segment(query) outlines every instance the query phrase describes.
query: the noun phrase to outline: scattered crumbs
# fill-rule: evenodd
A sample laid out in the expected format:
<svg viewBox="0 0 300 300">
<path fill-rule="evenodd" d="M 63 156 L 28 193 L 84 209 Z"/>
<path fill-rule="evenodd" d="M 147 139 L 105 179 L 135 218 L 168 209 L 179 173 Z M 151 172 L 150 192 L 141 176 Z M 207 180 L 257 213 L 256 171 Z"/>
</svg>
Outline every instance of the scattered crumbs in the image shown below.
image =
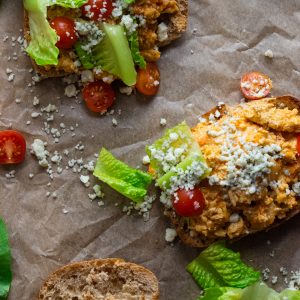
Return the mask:
<svg viewBox="0 0 300 300">
<path fill-rule="evenodd" d="M 46 197 L 50 197 L 51 193 L 49 192 L 47 192 L 46 195 Z"/>
<path fill-rule="evenodd" d="M 99 202 L 98 200 L 98 205 L 99 207 L 104 206 L 104 203 L 101 199 Z"/>
<path fill-rule="evenodd" d="M 130 202 L 128 205 L 123 206 L 123 207 L 122 211 L 128 215 L 130 215 L 134 210 L 138 212 L 139 215 L 142 215 L 145 222 L 149 221 L 150 217 L 150 211 L 152 208 L 153 204 L 156 199 L 156 197 L 155 195 L 151 196 L 146 195 L 144 198 L 144 201 L 137 203 Z"/>
<path fill-rule="evenodd" d="M 38 98 L 35 96 L 34 95 L 33 102 L 33 106 L 36 106 L 40 104 L 38 103 L 40 103 Z"/>
<path fill-rule="evenodd" d="M 192 50 L 190 52 L 192 56 L 194 54 L 194 50 Z"/>
<path fill-rule="evenodd" d="M 28 177 L 31 179 L 35 176 L 34 175 L 33 173 L 29 173 Z"/>
<path fill-rule="evenodd" d="M 8 180 L 9 179 L 15 178 L 16 171 L 14 170 L 11 171 L 5 174 L 5 176 Z"/>
<path fill-rule="evenodd" d="M 76 96 L 78 92 L 77 88 L 76 88 L 75 84 L 71 84 L 67 86 L 66 85 L 65 91 L 66 92 L 64 92 L 67 97 L 71 98 Z"/>
<path fill-rule="evenodd" d="M 197 32 L 197 28 L 193 28 L 192 31 L 193 34 L 196 34 Z"/>
<path fill-rule="evenodd" d="M 274 57 L 273 51 L 270 49 L 268 49 L 264 54 L 265 57 L 272 58 Z"/>
<path fill-rule="evenodd" d="M 55 192 L 52 193 L 52 198 L 55 199 L 57 198 L 57 193 Z"/>
<path fill-rule="evenodd" d="M 275 251 L 273 249 L 269 254 L 270 257 L 274 257 L 275 255 Z"/>
<path fill-rule="evenodd" d="M 160 121 L 160 125 L 164 127 L 165 126 L 167 125 L 167 120 L 165 118 L 161 118 Z"/>
<path fill-rule="evenodd" d="M 269 279 L 270 273 L 270 269 L 268 268 L 266 268 L 262 270 L 263 280 L 266 281 Z"/>
<path fill-rule="evenodd" d="M 81 175 L 80 177 L 80 181 L 82 182 L 85 187 L 89 187 L 90 185 L 90 176 L 88 175 Z"/>
<path fill-rule="evenodd" d="M 288 272 L 286 268 L 284 267 L 280 267 L 279 271 L 282 275 L 283 276 L 287 276 L 288 274 Z"/>
<path fill-rule="evenodd" d="M 15 75 L 16 74 L 13 73 L 9 74 L 7 80 L 10 82 L 14 81 L 15 77 Z"/>
<path fill-rule="evenodd" d="M 31 115 L 32 118 L 38 118 L 40 115 L 40 113 L 36 112 L 32 112 Z"/>
<path fill-rule="evenodd" d="M 19 104 L 21 103 L 21 99 L 17 98 L 16 97 L 15 101 L 18 105 Z"/>
<path fill-rule="evenodd" d="M 117 126 L 118 124 L 117 120 L 114 118 L 113 117 L 112 122 L 113 126 Z"/>
<path fill-rule="evenodd" d="M 64 213 L 62 214 L 66 214 L 70 212 L 65 208 L 64 207 L 62 211 Z"/>
<path fill-rule="evenodd" d="M 175 239 L 177 235 L 177 233 L 175 229 L 171 228 L 166 228 L 165 236 L 165 240 L 170 243 L 172 243 Z"/>
<path fill-rule="evenodd" d="M 95 195 L 97 194 L 88 194 L 88 196 L 91 201 L 95 200 L 97 196 Z"/>
<path fill-rule="evenodd" d="M 289 288 L 293 289 L 298 288 L 300 288 L 300 270 L 298 271 L 291 271 L 291 277 L 289 283 Z"/>
<path fill-rule="evenodd" d="M 273 285 L 277 283 L 278 279 L 278 277 L 276 276 L 272 276 L 271 282 Z"/>
</svg>

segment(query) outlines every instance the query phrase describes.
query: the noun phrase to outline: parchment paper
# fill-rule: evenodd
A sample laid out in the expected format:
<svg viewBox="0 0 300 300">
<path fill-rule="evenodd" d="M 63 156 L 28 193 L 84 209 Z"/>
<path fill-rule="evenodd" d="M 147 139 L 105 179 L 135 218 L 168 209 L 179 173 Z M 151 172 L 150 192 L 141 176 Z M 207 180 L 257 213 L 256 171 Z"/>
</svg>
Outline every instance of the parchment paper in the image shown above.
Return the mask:
<svg viewBox="0 0 300 300">
<path fill-rule="evenodd" d="M 161 87 L 158 96 L 152 99 L 146 99 L 140 95 L 128 97 L 119 95 L 114 111 L 123 110 L 121 115 L 98 117 L 88 113 L 84 105 L 63 96 L 64 86 L 61 79 L 51 79 L 43 81 L 33 88 L 27 86 L 31 82 L 30 61 L 20 51 L 18 43 L 13 47 L 11 37 L 17 37 L 21 34 L 23 10 L 21 0 L 2 0 L 0 7 L 0 112 L 0 129 L 14 128 L 23 132 L 29 146 L 36 137 L 48 142 L 48 149 L 51 153 L 67 149 L 79 158 L 94 159 L 94 153 L 104 146 L 133 167 L 141 164 L 145 145 L 159 137 L 164 130 L 159 123 L 161 118 L 166 118 L 168 128 L 173 126 L 185 119 L 191 125 L 195 125 L 198 116 L 213 107 L 219 101 L 233 104 L 240 100 L 239 81 L 242 73 L 252 70 L 258 70 L 271 76 L 274 84 L 273 95 L 293 94 L 299 98 L 300 70 L 300 1 L 294 0 L 252 0 L 248 1 L 226 0 L 190 0 L 190 22 L 188 30 L 182 39 L 166 48 L 159 63 L 161 74 Z M 196 299 L 200 291 L 184 268 L 200 251 L 190 248 L 177 241 L 173 247 L 168 245 L 164 239 L 165 230 L 169 225 L 162 213 L 162 206 L 157 202 L 151 212 L 151 220 L 145 223 L 140 216 L 126 216 L 122 211 L 122 206 L 127 200 L 103 185 L 106 196 L 104 207 L 99 208 L 96 202 L 91 203 L 86 195 L 91 191 L 85 188 L 79 180 L 79 175 L 67 170 L 56 176 L 49 187 L 49 177 L 27 150 L 26 162 L 16 167 L 0 167 L 0 214 L 8 225 L 12 248 L 14 277 L 9 300 L 32 299 L 36 296 L 41 284 L 51 271 L 69 262 L 84 259 L 107 257 L 120 257 L 143 265 L 155 272 L 160 282 L 161 299 Z M 265 234 L 259 234 L 245 239 L 233 245 L 247 262 L 261 270 L 269 266 L 273 275 L 279 275 L 279 268 L 283 266 L 290 270 L 300 270 L 300 240 L 299 236 L 300 216 Z M 69 130 L 56 144 L 53 138 L 42 131 L 43 117 L 32 119 L 31 113 L 50 103 L 55 104 L 59 109 L 52 126 L 58 127 L 62 121 L 68 128 L 78 123 L 74 138 Z M 8 83 L 6 71 L 9 67 L 15 74 L 15 80 Z M 86 147 L 79 155 L 73 148 L 81 141 Z M 264 53 L 268 48 L 274 52 L 274 59 L 265 58 Z M 40 99 L 40 106 L 34 109 L 32 101 L 35 95 Z M 279 276 L 276 289 L 284 288 L 283 277 Z M 13 170 L 17 171 L 14 178 L 9 179 L 5 176 Z M 57 193 L 57 198 L 46 197 L 47 191 Z M 111 125 L 113 116 L 119 122 L 116 128 Z M 5 43 L 2 39 L 7 35 L 9 39 Z M 15 98 L 21 99 L 21 103 L 16 104 Z M 34 174 L 33 179 L 28 178 L 30 173 Z M 25 125 L 30 119 L 31 125 Z"/>
</svg>

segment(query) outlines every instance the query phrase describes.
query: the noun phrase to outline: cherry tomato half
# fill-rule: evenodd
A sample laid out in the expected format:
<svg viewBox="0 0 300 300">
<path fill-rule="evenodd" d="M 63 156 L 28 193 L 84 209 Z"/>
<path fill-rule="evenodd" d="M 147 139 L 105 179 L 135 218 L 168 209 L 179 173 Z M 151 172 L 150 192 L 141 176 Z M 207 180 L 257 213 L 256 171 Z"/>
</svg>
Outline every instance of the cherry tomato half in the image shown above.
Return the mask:
<svg viewBox="0 0 300 300">
<path fill-rule="evenodd" d="M 152 96 L 156 94 L 158 92 L 160 81 L 160 73 L 158 68 L 156 64 L 154 63 L 148 63 L 145 69 L 138 69 L 137 76 L 137 80 L 136 87 L 139 92 L 143 94 L 148 96 Z"/>
<path fill-rule="evenodd" d="M 240 85 L 241 91 L 246 99 L 251 100 L 257 100 L 265 97 L 269 94 L 272 87 L 272 82 L 270 78 L 266 75 L 263 74 L 259 72 L 251 72 L 247 73 L 242 76 Z"/>
<path fill-rule="evenodd" d="M 297 149 L 296 147 L 298 155 L 300 155 L 300 134 L 298 134 L 297 139 L 297 147 L 296 145 Z"/>
<path fill-rule="evenodd" d="M 50 24 L 52 28 L 56 31 L 57 34 L 59 39 L 56 45 L 58 48 L 65 49 L 70 49 L 76 43 L 78 38 L 76 32 L 75 28 L 75 24 L 73 20 L 69 18 L 65 17 L 57 17 L 52 20 Z"/>
<path fill-rule="evenodd" d="M 105 83 L 102 81 L 98 81 L 90 83 L 84 87 L 83 92 L 83 97 L 87 106 L 91 111 L 96 112 L 106 112 L 108 108 L 110 108 L 113 104 L 115 100 L 115 93 L 113 89 L 109 84 Z"/>
<path fill-rule="evenodd" d="M 193 190 L 189 190 L 181 189 L 177 191 L 173 197 L 173 207 L 178 215 L 186 217 L 191 217 L 199 215 L 202 213 L 205 207 L 205 199 L 203 194 L 200 189 L 200 188 L 195 187 Z"/>
<path fill-rule="evenodd" d="M 11 130 L 3 130 L 5 131 L 0 131 L 0 164 L 16 164 L 20 163 L 24 160 L 26 151 L 26 142 L 22 134 L 17 131 Z"/>
<path fill-rule="evenodd" d="M 111 0 L 88 0 L 88 2 L 82 6 L 82 14 L 86 17 L 95 21 L 104 20 L 108 18 L 112 13 L 113 9 L 113 1 Z"/>
</svg>

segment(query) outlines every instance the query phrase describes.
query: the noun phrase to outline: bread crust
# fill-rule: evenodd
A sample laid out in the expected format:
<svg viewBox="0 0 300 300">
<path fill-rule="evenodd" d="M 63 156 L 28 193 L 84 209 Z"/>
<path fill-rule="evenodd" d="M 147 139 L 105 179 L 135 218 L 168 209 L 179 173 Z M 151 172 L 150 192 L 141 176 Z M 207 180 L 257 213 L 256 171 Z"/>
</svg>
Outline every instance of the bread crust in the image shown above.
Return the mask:
<svg viewBox="0 0 300 300">
<path fill-rule="evenodd" d="M 164 41 L 159 43 L 158 46 L 161 47 L 165 46 L 169 44 L 173 41 L 181 37 L 182 34 L 186 31 L 188 20 L 188 0 L 177 0 L 178 5 L 179 9 L 178 13 L 174 15 L 169 19 L 168 26 L 168 37 L 169 38 Z"/>
<path fill-rule="evenodd" d="M 202 248 L 207 247 L 211 244 L 217 240 L 217 239 L 208 239 L 204 236 L 199 235 L 195 237 L 191 236 L 188 229 L 184 227 L 184 218 L 178 216 L 172 209 L 165 211 L 165 215 L 168 217 L 175 228 L 180 239 L 186 244 L 192 247 Z M 268 101 L 272 103 L 276 107 L 293 109 L 297 109 L 300 115 L 300 100 L 290 95 L 286 95 L 275 98 L 267 98 Z M 228 241 L 233 242 L 251 234 L 256 233 L 262 231 L 268 231 L 284 223 L 299 213 L 300 213 L 300 201 L 298 206 L 290 212 L 287 215 L 284 220 L 278 220 L 273 223 L 270 227 L 264 230 L 249 230 L 249 233 L 242 235 L 237 238 Z M 221 105 L 216 107 L 215 107 L 208 112 L 203 115 L 202 117 L 208 120 L 211 114 L 215 114 L 217 109 L 220 113 L 220 119 L 227 112 L 226 105 Z M 299 201 L 300 197 L 296 197 Z M 226 240 L 224 239 L 218 239 L 220 240 Z"/>
<path fill-rule="evenodd" d="M 159 43 L 158 46 L 161 47 L 165 46 L 169 44 L 173 41 L 177 39 L 186 31 L 188 18 L 188 0 L 177 0 L 179 9 L 178 13 L 170 17 L 168 24 L 168 38 L 164 41 Z M 68 75 L 68 73 L 61 71 L 57 70 L 54 68 L 47 70 L 44 67 L 37 65 L 33 59 L 31 59 L 32 65 L 34 69 L 42 78 L 61 77 Z M 23 23 L 24 35 L 25 38 L 28 43 L 30 42 L 30 32 L 29 19 L 26 10 L 24 10 L 24 19 Z"/>
<path fill-rule="evenodd" d="M 97 267 L 109 267 L 126 268 L 132 272 L 132 273 L 137 274 L 149 283 L 153 291 L 153 294 L 151 300 L 159 300 L 159 290 L 158 281 L 156 277 L 153 272 L 142 266 L 133 263 L 127 262 L 122 259 L 118 258 L 108 258 L 106 259 L 98 259 L 85 261 L 75 262 L 64 266 L 57 270 L 48 277 L 42 286 L 39 293 L 37 300 L 44 300 L 45 294 L 48 291 L 58 282 L 60 281 L 62 277 L 77 271 L 78 273 L 82 270 L 91 269 Z"/>
</svg>

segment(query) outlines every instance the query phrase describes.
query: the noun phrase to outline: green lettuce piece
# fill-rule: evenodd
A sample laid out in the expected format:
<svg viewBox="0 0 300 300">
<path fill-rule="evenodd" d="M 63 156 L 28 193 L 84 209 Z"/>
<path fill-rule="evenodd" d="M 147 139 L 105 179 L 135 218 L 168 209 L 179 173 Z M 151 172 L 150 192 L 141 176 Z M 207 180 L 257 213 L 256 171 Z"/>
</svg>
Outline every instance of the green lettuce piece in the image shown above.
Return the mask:
<svg viewBox="0 0 300 300">
<path fill-rule="evenodd" d="M 240 300 L 241 298 L 242 292 L 243 290 L 238 288 L 224 287 L 221 287 L 217 288 L 209 288 L 205 290 L 205 294 L 198 299 L 199 300 Z"/>
<path fill-rule="evenodd" d="M 260 273 L 255 271 L 254 269 L 244 264 L 240 258 L 240 254 L 233 251 L 225 247 L 223 243 L 215 243 L 206 249 L 194 260 L 187 266 L 187 270 L 191 273 L 196 282 L 204 289 L 215 287 L 224 287 L 228 286 L 231 287 L 244 288 L 258 281 L 260 277 Z"/>
<path fill-rule="evenodd" d="M 0 300 L 5 300 L 9 292 L 10 286 L 12 280 L 11 261 L 11 255 L 10 251 L 8 235 L 6 227 L 2 219 L 0 217 Z"/>
<path fill-rule="evenodd" d="M 296 290 L 287 289 L 283 290 L 280 294 L 280 300 L 300 300 L 300 290 Z"/>
<path fill-rule="evenodd" d="M 130 35 L 129 34 L 128 39 L 132 55 L 134 63 L 140 67 L 140 68 L 145 69 L 146 67 L 146 62 L 144 58 L 141 54 L 139 48 L 139 46 L 138 35 L 136 31 Z"/>
<path fill-rule="evenodd" d="M 150 166 L 155 171 L 158 185 L 163 189 L 169 188 L 172 178 L 174 178 L 178 172 L 187 170 L 192 164 L 199 163 L 201 166 L 199 177 L 199 181 L 209 175 L 210 169 L 207 165 L 203 156 L 201 150 L 188 125 L 184 121 L 182 123 L 171 129 L 167 130 L 164 136 L 151 145 L 146 147 L 146 151 L 150 159 Z"/>
<path fill-rule="evenodd" d="M 102 28 L 105 34 L 103 40 L 97 45 L 93 48 L 92 52 L 94 56 L 97 67 L 99 65 L 103 70 L 108 72 L 116 76 L 122 80 L 126 85 L 131 86 L 136 83 L 137 74 L 135 68 L 129 45 L 123 26 L 119 25 L 108 24 L 104 23 Z"/>
<path fill-rule="evenodd" d="M 88 0 L 50 0 L 51 5 L 56 5 L 67 8 L 78 8 L 82 6 L 88 2 Z"/>
<path fill-rule="evenodd" d="M 147 194 L 147 190 L 152 180 L 150 175 L 142 171 L 131 168 L 124 163 L 118 160 L 109 152 L 106 149 L 102 148 L 99 155 L 94 172 L 94 176 L 104 182 L 123 195 L 135 202 L 141 202 Z"/>
<path fill-rule="evenodd" d="M 123 0 L 124 3 L 131 4 L 135 2 L 135 0 Z"/>
<path fill-rule="evenodd" d="M 280 300 L 280 297 L 278 293 L 272 289 L 268 287 L 265 283 L 261 282 L 259 282 L 255 284 L 248 287 L 243 290 L 241 300 L 255 300 L 259 299 L 270 300 Z"/>
<path fill-rule="evenodd" d="M 279 294 L 274 290 L 270 288 L 263 282 L 259 282 L 243 289 L 227 287 L 221 287 L 209 288 L 205 290 L 205 294 L 198 299 L 201 300 L 300 300 L 300 290 L 295 290 L 287 289 L 283 291 Z"/>
<path fill-rule="evenodd" d="M 56 33 L 51 27 L 47 19 L 47 7 L 53 5 L 57 5 L 62 6 L 68 8 L 75 8 L 80 7 L 88 1 L 86 0 L 24 0 L 24 7 L 26 10 L 29 18 L 30 34 L 31 40 L 28 47 L 25 49 L 30 56 L 37 64 L 42 66 L 47 65 L 58 65 L 58 58 L 59 50 L 56 46 L 57 40 L 58 38 Z"/>
<path fill-rule="evenodd" d="M 95 65 L 93 57 L 91 53 L 89 53 L 81 47 L 83 46 L 81 42 L 77 42 L 75 45 L 75 50 L 78 57 L 82 65 L 86 70 L 93 69 L 93 68 Z"/>
</svg>

